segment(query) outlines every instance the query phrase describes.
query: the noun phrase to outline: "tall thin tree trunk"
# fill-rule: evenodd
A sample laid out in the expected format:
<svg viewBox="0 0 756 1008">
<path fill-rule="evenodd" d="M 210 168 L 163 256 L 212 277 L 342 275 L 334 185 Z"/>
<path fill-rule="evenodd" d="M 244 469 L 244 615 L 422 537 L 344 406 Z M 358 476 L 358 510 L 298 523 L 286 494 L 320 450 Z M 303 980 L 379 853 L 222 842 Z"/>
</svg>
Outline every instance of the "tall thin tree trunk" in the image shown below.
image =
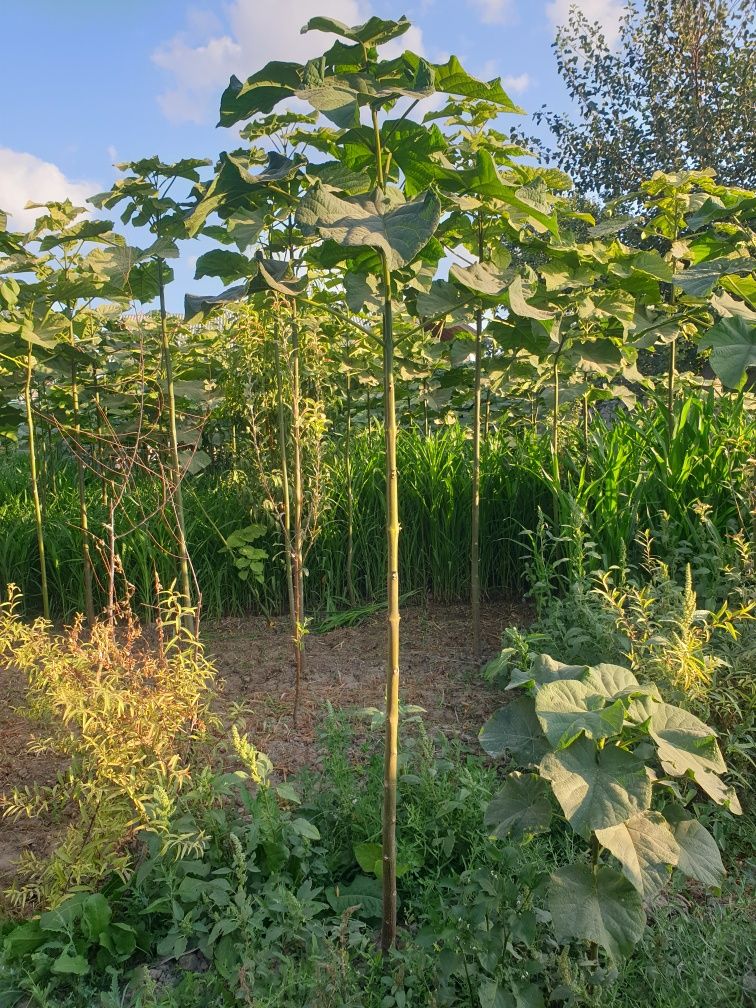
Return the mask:
<svg viewBox="0 0 756 1008">
<path fill-rule="evenodd" d="M 75 361 L 72 365 L 72 406 L 74 425 L 74 430 L 77 446 L 76 460 L 80 523 L 82 538 L 82 550 L 85 616 L 90 627 L 94 624 L 95 618 L 93 595 L 93 578 L 89 539 L 89 527 L 84 469 L 84 465 L 80 455 L 82 448 L 80 439 L 81 435 L 78 380 L 77 367 Z"/>
<path fill-rule="evenodd" d="M 161 330 L 161 347 L 165 369 L 168 406 L 169 440 L 170 444 L 173 487 L 177 525 L 177 535 L 179 551 L 181 592 L 184 597 L 184 604 L 189 608 L 192 604 L 192 595 L 190 575 L 190 563 L 186 535 L 181 466 L 179 456 L 174 381 L 171 351 L 167 325 L 167 313 L 165 303 L 165 289 L 163 277 L 163 261 L 157 258 Z M 191 614 L 186 613 L 184 621 L 186 628 L 191 631 L 195 628 Z"/>
<path fill-rule="evenodd" d="M 481 352 L 482 330 L 482 310 L 476 312 L 474 407 L 473 424 L 472 495 L 470 564 L 471 582 L 471 606 L 473 629 L 473 653 L 475 664 L 481 664 L 481 634 L 480 617 L 481 599 L 480 576 L 480 451 L 481 429 Z"/>
<path fill-rule="evenodd" d="M 584 460 L 586 466 L 588 465 L 589 455 L 589 406 L 588 395 L 584 394 L 582 398 L 582 408 L 583 438 Z"/>
<path fill-rule="evenodd" d="M 551 450 L 552 448 L 552 471 L 555 487 L 555 492 L 559 490 L 560 482 L 559 447 L 559 398 L 560 390 L 559 379 L 558 360 L 556 360 L 553 367 L 553 387 L 554 399 L 552 415 Z"/>
<path fill-rule="evenodd" d="M 346 423 L 344 447 L 344 459 L 346 483 L 347 505 L 347 546 L 346 569 L 347 592 L 350 605 L 354 607 L 356 603 L 356 597 L 353 578 L 354 524 L 353 520 L 354 516 L 351 445 L 352 411 L 351 376 L 350 342 L 347 336 L 346 343 L 347 372 L 346 377 Z"/>
<path fill-rule="evenodd" d="M 386 706 L 382 832 L 382 951 L 388 952 L 395 944 L 397 921 L 397 889 L 396 880 L 397 858 L 396 831 L 397 800 L 400 660 L 399 551 L 399 531 L 398 478 L 396 453 L 397 429 L 394 372 L 394 346 L 391 271 L 386 257 L 382 255 L 383 291 L 383 363 L 387 564 L 387 599 Z M 378 111 L 372 108 L 372 119 L 378 187 L 385 192 L 385 181 Z"/>
<path fill-rule="evenodd" d="M 475 663 L 479 665 L 481 661 L 481 636 L 480 617 L 481 599 L 480 576 L 480 449 L 481 427 L 481 364 L 483 316 L 480 307 L 476 312 L 473 433 L 472 490 L 470 562 L 471 590 L 471 612 L 473 628 L 473 655 Z M 478 262 L 482 261 L 484 252 L 482 222 L 479 214 L 477 221 L 478 239 Z"/>
<path fill-rule="evenodd" d="M 109 626 L 112 632 L 115 625 L 115 601 L 116 545 L 115 526 L 115 500 L 111 496 L 108 507 L 108 589 L 107 616 Z"/>
<path fill-rule="evenodd" d="M 283 509 L 282 522 L 289 615 L 292 627 L 292 642 L 296 637 L 296 612 L 294 594 L 292 551 L 290 491 L 288 468 L 286 427 L 280 352 L 280 329 L 276 321 L 274 332 L 274 356 L 276 380 L 279 461 L 282 477 L 282 501 Z"/>
<path fill-rule="evenodd" d="M 294 502 L 293 525 L 294 538 L 293 561 L 293 577 L 296 620 L 295 645 L 295 662 L 296 670 L 293 721 L 297 723 L 301 693 L 302 680 L 306 672 L 306 663 L 304 633 L 304 588 L 303 497 L 300 398 L 300 363 L 298 326 L 296 314 L 296 301 L 292 299 L 292 318 L 291 323 L 292 345 L 292 430 L 294 477 Z"/>
<path fill-rule="evenodd" d="M 383 900 L 382 948 L 385 952 L 394 945 L 396 937 L 397 909 L 396 866 L 396 820 L 398 759 L 400 623 L 399 592 L 399 531 L 398 481 L 396 451 L 397 430 L 393 368 L 393 324 L 391 294 L 391 274 L 384 259 L 383 359 L 384 363 L 384 412 L 386 468 L 387 542 L 388 555 L 387 578 L 388 615 L 386 701 L 386 728 L 384 766 L 383 834 L 382 838 Z"/>
<path fill-rule="evenodd" d="M 676 352 L 677 338 L 674 336 L 670 343 L 670 353 L 667 385 L 668 433 L 670 441 L 674 430 L 674 405 L 675 391 L 676 369 Z"/>
<path fill-rule="evenodd" d="M 26 379 L 24 387 L 24 398 L 28 433 L 30 473 L 34 514 L 40 566 L 40 585 L 44 618 L 49 620 L 50 612 L 46 566 L 45 546 L 42 513 L 39 491 L 35 442 L 35 431 L 31 398 L 32 392 L 33 360 L 32 347 L 29 343 L 27 355 Z"/>
</svg>

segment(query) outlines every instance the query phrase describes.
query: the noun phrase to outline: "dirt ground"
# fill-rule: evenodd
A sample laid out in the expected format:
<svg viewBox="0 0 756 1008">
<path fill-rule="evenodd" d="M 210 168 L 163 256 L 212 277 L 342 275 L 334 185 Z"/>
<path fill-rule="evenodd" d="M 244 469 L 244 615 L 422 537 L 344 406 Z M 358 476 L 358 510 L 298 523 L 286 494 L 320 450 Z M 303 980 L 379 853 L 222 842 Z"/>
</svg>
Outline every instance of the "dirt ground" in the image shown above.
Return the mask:
<svg viewBox="0 0 756 1008">
<path fill-rule="evenodd" d="M 316 730 L 329 701 L 336 709 L 382 708 L 384 697 L 385 614 L 371 616 L 353 627 L 343 627 L 307 637 L 307 669 L 302 691 L 300 714 L 296 728 L 291 720 L 294 689 L 290 634 L 285 619 L 271 624 L 263 618 L 236 618 L 204 623 L 202 637 L 218 671 L 216 708 L 225 723 L 242 718 L 251 742 L 272 759 L 276 773 L 285 777 L 304 766 L 318 767 L 319 758 Z M 501 694 L 483 685 L 474 668 L 468 606 L 405 607 L 402 614 L 401 639 L 402 704 L 423 707 L 425 723 L 474 746 L 481 723 L 501 704 Z M 20 784 L 50 783 L 63 766 L 57 759 L 28 752 L 37 727 L 21 714 L 25 685 L 18 673 L 0 664 L 0 793 Z M 15 862 L 25 847 L 43 855 L 54 842 L 54 833 L 45 822 L 14 821 L 0 818 L 0 892 L 12 880 Z M 529 621 L 525 606 L 500 600 L 482 607 L 483 655 L 487 659 L 496 654 L 504 627 Z"/>
</svg>

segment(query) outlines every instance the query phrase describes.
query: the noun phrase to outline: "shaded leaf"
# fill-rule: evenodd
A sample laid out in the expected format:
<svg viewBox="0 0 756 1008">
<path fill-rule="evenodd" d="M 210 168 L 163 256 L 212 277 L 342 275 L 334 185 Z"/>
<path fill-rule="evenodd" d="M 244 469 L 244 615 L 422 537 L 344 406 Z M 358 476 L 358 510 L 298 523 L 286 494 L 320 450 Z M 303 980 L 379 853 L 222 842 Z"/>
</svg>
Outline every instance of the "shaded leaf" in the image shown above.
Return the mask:
<svg viewBox="0 0 756 1008">
<path fill-rule="evenodd" d="M 514 771 L 508 777 L 503 786 L 489 803 L 485 811 L 484 825 L 496 838 L 503 839 L 510 836 L 515 840 L 548 830 L 552 816 L 552 809 L 548 785 L 535 774 L 522 774 Z"/>
<path fill-rule="evenodd" d="M 318 230 L 323 237 L 331 239 L 343 246 L 359 248 L 366 246 L 378 249 L 385 256 L 390 270 L 398 269 L 412 261 L 433 235 L 440 217 L 440 204 L 433 192 L 408 203 L 402 202 L 400 195 L 394 191 L 387 194 L 377 192 L 371 197 L 357 198 L 348 201 L 337 196 L 318 182 L 301 202 L 297 211 L 297 220 L 300 225 Z"/>
<path fill-rule="evenodd" d="M 596 836 L 600 844 L 609 850 L 622 864 L 622 872 L 638 891 L 645 900 L 660 891 L 669 879 L 670 869 L 678 863 L 680 848 L 666 819 L 658 812 L 649 810 L 613 827 L 596 830 Z"/>
<path fill-rule="evenodd" d="M 608 867 L 600 866 L 594 872 L 588 865 L 574 864 L 560 869 L 552 874 L 548 894 L 548 904 L 556 937 L 561 943 L 576 939 L 595 943 L 605 950 L 610 957 L 615 960 L 630 954 L 642 935 L 645 927 L 645 916 L 640 895 L 621 874 Z"/>
<path fill-rule="evenodd" d="M 566 749 L 547 754 L 541 761 L 540 770 L 542 776 L 551 781 L 552 789 L 566 817 L 575 831 L 585 837 L 595 830 L 614 826 L 649 808 L 651 799 L 651 784 L 644 763 L 626 751 L 610 744 L 599 750 L 589 739 L 582 737 Z"/>
<path fill-rule="evenodd" d="M 538 763 L 548 750 L 548 745 L 535 713 L 533 700 L 529 697 L 523 696 L 500 709 L 486 722 L 479 734 L 479 740 L 482 747 L 491 757 L 498 758 L 509 752 L 521 763 L 525 765 Z"/>
</svg>

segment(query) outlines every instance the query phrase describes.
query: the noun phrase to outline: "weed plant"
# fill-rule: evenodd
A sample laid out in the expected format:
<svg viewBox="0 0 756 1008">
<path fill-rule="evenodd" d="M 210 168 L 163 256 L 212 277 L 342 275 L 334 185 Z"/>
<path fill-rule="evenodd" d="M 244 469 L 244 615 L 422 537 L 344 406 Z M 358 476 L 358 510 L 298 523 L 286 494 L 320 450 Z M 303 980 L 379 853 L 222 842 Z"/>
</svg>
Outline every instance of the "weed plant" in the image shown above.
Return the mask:
<svg viewBox="0 0 756 1008">
<path fill-rule="evenodd" d="M 378 732 L 357 743 L 352 719 L 332 711 L 322 726 L 323 772 L 276 785 L 266 759 L 235 731 L 219 771 L 201 770 L 171 803 L 169 829 L 142 833 L 134 872 L 126 878 L 111 877 L 96 896 L 76 895 L 53 912 L 18 928 L 6 921 L 0 967 L 2 1002 L 62 1008 L 141 1006 L 145 1008 L 193 1008 L 239 1004 L 265 1008 L 316 1005 L 328 1008 L 472 1008 L 499 1003 L 543 1004 L 588 1005 L 644 1004 L 648 1008 L 685 1008 L 702 1003 L 745 1006 L 750 937 L 741 926 L 747 897 L 745 882 L 730 882 L 722 895 L 688 906 L 689 898 L 678 889 L 658 911 L 637 959 L 621 969 L 618 990 L 587 988 L 579 957 L 553 944 L 541 906 L 546 877 L 555 864 L 577 855 L 575 839 L 559 829 L 519 847 L 488 839 L 481 828 L 483 809 L 497 786 L 497 772 L 482 759 L 406 720 L 398 834 L 403 865 L 399 881 L 402 942 L 382 959 L 374 941 L 380 913 L 380 882 L 360 865 L 364 845 L 381 833 L 376 810 L 382 782 Z M 663 972 L 690 960 L 693 944 L 702 941 L 701 970 L 675 984 Z"/>
</svg>

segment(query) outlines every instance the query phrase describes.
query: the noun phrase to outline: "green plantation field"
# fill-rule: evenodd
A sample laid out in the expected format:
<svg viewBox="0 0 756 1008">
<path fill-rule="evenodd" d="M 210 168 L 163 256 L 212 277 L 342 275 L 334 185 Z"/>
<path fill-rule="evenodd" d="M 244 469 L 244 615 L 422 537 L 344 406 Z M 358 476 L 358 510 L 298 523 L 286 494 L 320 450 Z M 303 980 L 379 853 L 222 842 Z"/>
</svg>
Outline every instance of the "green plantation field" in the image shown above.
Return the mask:
<svg viewBox="0 0 756 1008">
<path fill-rule="evenodd" d="M 650 0 L 626 8 L 611 39 L 575 8 L 553 43 L 571 113 L 544 108 L 525 123 L 501 78 L 481 80 L 452 55 L 434 62 L 407 19 L 373 15 L 354 27 L 321 15 L 303 25 L 308 62 L 275 60 L 229 81 L 218 102 L 225 151 L 215 159 L 145 157 L 118 164 L 115 183 L 80 206 L 63 199 L 0 213 L 0 1008 L 547 1008 L 745 1008 L 755 997 L 753 771 L 756 759 L 756 201 L 752 156 L 753 27 L 745 4 Z M 200 61 L 243 50 L 228 36 L 195 50 L 179 35 L 151 58 L 166 69 L 187 49 Z M 496 26 L 501 5 L 475 5 Z M 196 290 L 178 283 L 191 263 Z"/>
</svg>

